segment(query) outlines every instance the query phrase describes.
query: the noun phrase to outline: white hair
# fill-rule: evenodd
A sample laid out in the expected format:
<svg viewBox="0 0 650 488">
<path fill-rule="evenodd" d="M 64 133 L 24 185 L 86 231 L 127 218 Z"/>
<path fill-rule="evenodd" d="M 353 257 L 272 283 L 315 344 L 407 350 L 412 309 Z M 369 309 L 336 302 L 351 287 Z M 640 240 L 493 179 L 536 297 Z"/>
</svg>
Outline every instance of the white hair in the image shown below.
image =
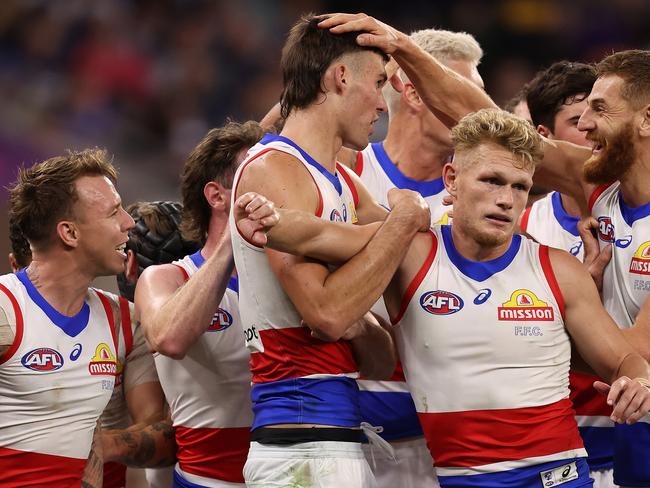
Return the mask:
<svg viewBox="0 0 650 488">
<path fill-rule="evenodd" d="M 483 56 L 483 51 L 479 44 L 471 34 L 464 32 L 456 32 L 445 30 L 432 28 L 415 31 L 410 34 L 411 39 L 421 48 L 429 54 L 445 65 L 451 61 L 466 61 L 478 66 Z M 389 114 L 396 112 L 399 108 L 400 98 L 400 94 L 395 91 L 388 82 L 383 91 L 384 96 L 389 110 Z M 404 82 L 408 81 L 408 78 L 400 68 L 399 75 Z"/>
<path fill-rule="evenodd" d="M 446 30 L 430 29 L 423 29 L 410 34 L 411 39 L 420 47 L 435 58 L 442 62 L 460 60 L 472 62 L 478 65 L 483 55 L 483 51 L 479 44 L 471 34 L 464 32 L 454 32 Z"/>
</svg>

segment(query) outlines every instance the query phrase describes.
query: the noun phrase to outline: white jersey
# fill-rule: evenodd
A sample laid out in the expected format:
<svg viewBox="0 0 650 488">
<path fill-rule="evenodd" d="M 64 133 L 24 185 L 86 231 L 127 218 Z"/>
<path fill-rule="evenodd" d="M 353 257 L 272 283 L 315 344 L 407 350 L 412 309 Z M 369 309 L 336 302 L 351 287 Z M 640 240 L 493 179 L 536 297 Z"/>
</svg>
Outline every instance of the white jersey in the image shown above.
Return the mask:
<svg viewBox="0 0 650 488">
<path fill-rule="evenodd" d="M 60 314 L 43 298 L 23 270 L 13 275 L 0 276 L 0 303 L 14 327 L 15 340 L 12 346 L 0 359 L 0 485 L 4 487 L 47 486 L 53 488 L 79 486 L 83 470 L 89 454 L 96 423 L 110 398 L 115 383 L 117 342 L 111 300 L 97 290 L 89 289 L 80 312 L 71 317 Z"/>
<path fill-rule="evenodd" d="M 601 249 L 613 244 L 612 258 L 604 273 L 603 282 L 603 304 L 618 325 L 623 328 L 631 327 L 641 307 L 650 294 L 650 203 L 637 208 L 628 207 L 622 199 L 619 190 L 620 185 L 618 182 L 611 185 L 599 187 L 590 198 L 591 215 L 600 223 L 598 235 Z"/>
<path fill-rule="evenodd" d="M 431 232 L 432 246 L 430 253 L 404 297 L 399 317 L 395 317 L 398 346 L 408 384 L 430 449 L 435 460 L 441 486 L 502 486 L 533 486 L 529 479 L 540 481 L 540 470 L 548 463 L 573 463 L 570 470 L 587 472 L 586 462 L 575 458 L 587 456 L 578 432 L 569 398 L 568 378 L 571 346 L 563 321 L 563 299 L 548 257 L 548 248 L 516 234 L 505 255 L 488 262 L 471 262 L 460 255 L 454 247 L 450 226 L 435 226 Z M 511 484 L 517 479 L 522 480 L 520 484 Z"/>
<path fill-rule="evenodd" d="M 382 143 L 372 143 L 357 154 L 355 169 L 364 185 L 379 204 L 389 209 L 387 194 L 392 188 L 408 189 L 420 193 L 431 209 L 431 219 L 432 225 L 437 223 L 442 224 L 448 223 L 448 213 L 452 207 L 443 205 L 442 200 L 447 195 L 442 178 L 429 181 L 418 181 L 404 175 L 390 159 L 385 151 Z"/>
<path fill-rule="evenodd" d="M 264 250 L 249 243 L 240 235 L 231 212 L 230 222 L 235 263 L 239 275 L 240 295 L 240 308 L 246 343 L 251 353 L 251 368 L 253 376 L 252 398 L 255 411 L 254 428 L 272 424 L 307 423 L 348 427 L 358 427 L 360 423 L 357 398 L 358 390 L 354 380 L 359 372 L 348 341 L 324 342 L 313 338 L 309 328 L 301 324 L 301 317 L 271 269 Z M 356 223 L 355 203 L 358 197 L 346 169 L 337 164 L 337 172 L 332 174 L 312 158 L 301 148 L 286 137 L 267 134 L 259 143 L 249 150 L 246 160 L 237 171 L 234 182 L 233 201 L 237 193 L 236 189 L 242 172 L 262 155 L 270 151 L 285 152 L 302 163 L 313 179 L 319 198 L 316 216 L 334 221 Z"/>
<path fill-rule="evenodd" d="M 211 323 L 183 359 L 177 360 L 155 353 L 155 362 L 163 389 L 170 407 L 178 447 L 176 471 L 187 481 L 203 486 L 220 486 L 215 480 L 237 483 L 243 483 L 243 468 L 248 451 L 252 418 L 250 398 L 250 374 L 248 368 L 249 354 L 245 347 L 241 329 L 237 293 L 237 280 L 231 279 L 221 302 L 217 307 Z M 184 272 L 186 279 L 193 275 L 205 260 L 199 251 L 173 263 Z"/>
<path fill-rule="evenodd" d="M 579 235 L 578 228 L 579 217 L 573 216 L 567 213 L 562 204 L 560 192 L 551 192 L 541 199 L 534 202 L 532 206 L 527 208 L 521 218 L 520 228 L 538 242 L 549 247 L 565 250 L 582 261 L 584 253 L 583 244 Z"/>
<path fill-rule="evenodd" d="M 591 214 L 599 222 L 598 236 L 601 249 L 607 246 L 612 246 L 612 257 L 604 272 L 602 294 L 603 304 L 616 323 L 623 329 L 632 326 L 641 307 L 650 295 L 650 203 L 634 208 L 630 207 L 624 202 L 620 190 L 620 183 L 615 183 L 598 187 L 591 196 L 589 203 Z M 615 425 L 614 462 L 614 480 L 616 484 L 624 486 L 650 486 L 650 465 L 647 461 L 650 455 L 650 415 L 647 415 L 634 425 Z"/>
</svg>

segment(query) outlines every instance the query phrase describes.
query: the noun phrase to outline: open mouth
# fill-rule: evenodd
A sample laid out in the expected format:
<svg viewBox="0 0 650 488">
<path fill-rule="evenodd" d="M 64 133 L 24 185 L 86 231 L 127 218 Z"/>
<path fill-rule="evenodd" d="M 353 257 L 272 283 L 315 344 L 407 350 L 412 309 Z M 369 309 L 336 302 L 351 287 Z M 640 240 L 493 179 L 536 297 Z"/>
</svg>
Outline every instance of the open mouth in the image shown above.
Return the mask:
<svg viewBox="0 0 650 488">
<path fill-rule="evenodd" d="M 115 247 L 115 250 L 119 252 L 124 255 L 126 255 L 126 241 L 118 246 Z"/>
</svg>

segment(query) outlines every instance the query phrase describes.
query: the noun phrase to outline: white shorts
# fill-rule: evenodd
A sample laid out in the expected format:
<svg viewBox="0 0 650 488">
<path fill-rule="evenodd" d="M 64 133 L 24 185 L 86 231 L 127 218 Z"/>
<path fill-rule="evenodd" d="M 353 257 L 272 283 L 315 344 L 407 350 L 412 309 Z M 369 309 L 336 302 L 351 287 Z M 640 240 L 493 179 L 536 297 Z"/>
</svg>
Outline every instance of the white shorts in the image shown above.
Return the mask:
<svg viewBox="0 0 650 488">
<path fill-rule="evenodd" d="M 618 485 L 615 485 L 613 479 L 613 469 L 609 468 L 611 469 L 595 470 L 589 472 L 590 476 L 594 481 L 593 488 L 619 488 Z"/>
<path fill-rule="evenodd" d="M 378 488 L 440 488 L 433 466 L 433 460 L 427 446 L 424 438 L 405 441 L 391 442 L 397 463 L 386 453 L 369 444 L 363 444 L 362 447 L 367 460 L 375 476 Z"/>
<path fill-rule="evenodd" d="M 145 475 L 149 488 L 171 488 L 173 484 L 173 480 L 174 466 L 166 466 L 168 467 L 156 468 L 149 468 L 145 469 Z"/>
<path fill-rule="evenodd" d="M 289 446 L 264 445 L 257 442 L 251 442 L 247 460 L 244 469 L 244 476 L 247 487 L 254 487 L 337 488 L 377 488 L 377 484 L 359 443 L 349 442 L 319 441 L 302 443 Z"/>
</svg>

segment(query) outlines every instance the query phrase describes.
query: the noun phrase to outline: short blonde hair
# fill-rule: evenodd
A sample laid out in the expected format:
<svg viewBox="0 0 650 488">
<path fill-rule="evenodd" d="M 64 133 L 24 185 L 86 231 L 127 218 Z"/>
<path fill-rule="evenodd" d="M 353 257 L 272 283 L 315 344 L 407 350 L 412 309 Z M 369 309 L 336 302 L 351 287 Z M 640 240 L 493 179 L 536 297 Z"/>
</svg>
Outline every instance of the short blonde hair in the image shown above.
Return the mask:
<svg viewBox="0 0 650 488">
<path fill-rule="evenodd" d="M 464 32 L 456 32 L 445 30 L 432 28 L 415 31 L 410 34 L 411 39 L 421 48 L 433 57 L 445 65 L 451 61 L 466 61 L 478 65 L 482 59 L 483 51 L 479 44 L 471 34 Z M 390 83 L 387 83 L 383 91 L 384 96 L 389 110 L 389 114 L 398 111 L 400 104 L 400 94 L 393 89 Z M 398 72 L 401 79 L 406 83 L 409 79 L 400 68 Z"/>
<path fill-rule="evenodd" d="M 543 156 L 542 139 L 530 123 L 510 113 L 500 109 L 483 109 L 463 117 L 451 131 L 455 152 L 461 152 L 471 150 L 484 143 L 492 143 L 502 147 L 510 152 L 521 160 L 525 168 L 534 168 L 541 160 Z"/>
<path fill-rule="evenodd" d="M 479 44 L 471 34 L 464 32 L 455 32 L 439 29 L 425 29 L 416 31 L 410 34 L 410 36 L 416 44 L 432 56 L 441 61 L 460 60 L 472 62 L 478 65 L 483 57 L 483 51 Z"/>
</svg>

